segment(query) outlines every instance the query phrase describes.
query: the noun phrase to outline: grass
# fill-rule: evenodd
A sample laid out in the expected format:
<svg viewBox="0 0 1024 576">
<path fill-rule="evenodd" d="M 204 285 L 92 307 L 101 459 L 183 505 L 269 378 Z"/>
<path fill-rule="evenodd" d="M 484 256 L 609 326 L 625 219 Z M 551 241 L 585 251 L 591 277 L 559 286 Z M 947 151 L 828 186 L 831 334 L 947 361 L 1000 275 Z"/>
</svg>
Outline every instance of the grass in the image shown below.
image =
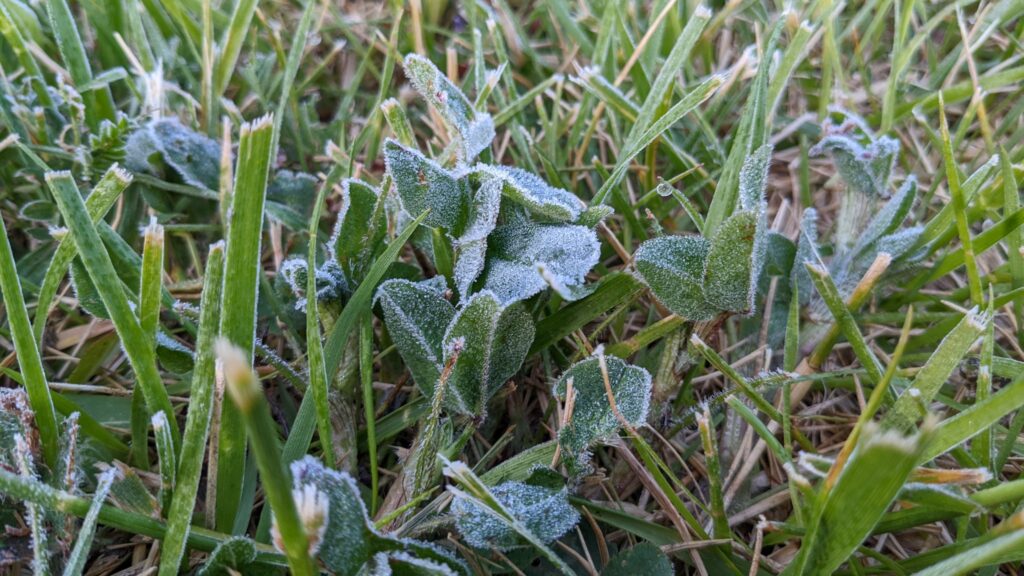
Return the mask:
<svg viewBox="0 0 1024 576">
<path fill-rule="evenodd" d="M 0 502 L 0 573 L 177 573 L 670 574 L 1019 574 L 1024 492 L 1024 220 L 1019 187 L 1024 171 L 1023 13 L 1015 2 L 744 2 L 548 0 L 541 2 L 233 0 L 79 2 L 0 0 Z"/>
</svg>

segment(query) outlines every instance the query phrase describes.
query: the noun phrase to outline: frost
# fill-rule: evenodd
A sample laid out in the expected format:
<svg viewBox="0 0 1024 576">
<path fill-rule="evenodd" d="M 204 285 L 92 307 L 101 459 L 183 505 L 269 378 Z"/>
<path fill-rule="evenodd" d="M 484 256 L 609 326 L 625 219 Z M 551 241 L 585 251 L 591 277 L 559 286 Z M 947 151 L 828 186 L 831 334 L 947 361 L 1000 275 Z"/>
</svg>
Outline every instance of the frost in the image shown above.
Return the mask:
<svg viewBox="0 0 1024 576">
<path fill-rule="evenodd" d="M 327 496 L 327 522 L 319 552 L 319 558 L 328 570 L 336 574 L 355 574 L 372 559 L 375 553 L 383 551 L 405 554 L 447 566 L 453 573 L 468 574 L 468 568 L 444 550 L 426 543 L 395 538 L 379 533 L 369 517 L 355 480 L 347 473 L 327 469 L 317 460 L 309 455 L 291 464 L 291 471 L 295 490 L 308 491 L 307 486 L 313 486 L 316 492 Z"/>
<path fill-rule="evenodd" d="M 513 519 L 543 543 L 548 543 L 559 538 L 574 527 L 579 522 L 579 514 L 568 501 L 568 491 L 564 485 L 554 485 L 551 478 L 555 473 L 549 469 L 539 468 L 525 481 L 508 481 L 489 489 L 492 496 Z M 525 543 L 514 527 L 506 519 L 496 516 L 495 512 L 481 505 L 480 501 L 457 490 L 451 508 L 456 522 L 456 526 L 468 544 L 478 548 L 506 551 Z"/>
<path fill-rule="evenodd" d="M 566 398 L 567 385 L 571 380 L 575 394 L 574 407 L 569 423 L 559 431 L 559 440 L 568 468 L 577 471 L 584 467 L 589 448 L 599 442 L 612 438 L 618 434 L 621 424 L 609 401 L 601 368 L 599 356 L 593 356 L 570 367 L 553 386 L 554 393 L 564 402 Z M 619 415 L 632 426 L 639 426 L 646 421 L 649 409 L 653 379 L 648 371 L 613 356 L 604 356 L 608 379 Z"/>
<path fill-rule="evenodd" d="M 797 245 L 797 250 L 792 271 L 792 278 L 797 287 L 801 305 L 809 302 L 813 293 L 813 284 L 808 271 L 804 265 L 805 262 L 820 263 L 821 259 L 818 253 L 817 213 L 814 208 L 806 208 L 801 219 L 800 233 Z"/>
<path fill-rule="evenodd" d="M 380 552 L 374 556 L 366 572 L 366 576 L 455 576 L 459 573 L 454 571 L 446 564 L 416 557 L 406 552 Z"/>
<path fill-rule="evenodd" d="M 673 312 L 691 321 L 706 321 L 714 318 L 718 311 L 705 299 L 702 281 L 704 267 L 711 245 L 705 238 L 698 236 L 667 236 L 653 239 L 643 243 L 635 253 L 634 260 L 637 273 L 658 300 Z"/>
<path fill-rule="evenodd" d="M 318 302 L 340 302 L 349 292 L 348 284 L 340 267 L 334 261 L 327 261 L 316 270 L 316 297 Z M 306 311 L 306 293 L 308 274 L 308 264 L 306 258 L 292 258 L 283 262 L 280 269 L 280 273 L 289 286 L 296 298 L 296 308 L 300 311 Z"/>
<path fill-rule="evenodd" d="M 442 339 L 456 313 L 454 307 L 444 297 L 436 282 L 424 282 L 416 283 L 401 279 L 393 279 L 385 282 L 379 287 L 375 296 L 375 303 L 379 303 L 383 309 L 385 323 L 398 350 L 418 386 L 428 398 L 432 397 L 434 388 L 443 367 Z"/>
<path fill-rule="evenodd" d="M 537 175 L 515 167 L 501 166 L 478 165 L 475 170 L 486 178 L 495 178 L 502 182 L 502 191 L 505 197 L 527 209 L 538 221 L 557 222 L 567 222 L 575 220 L 580 214 L 582 210 L 581 202 L 576 196 L 565 190 L 551 186 Z"/>
<path fill-rule="evenodd" d="M 328 244 L 331 255 L 344 272 L 346 277 L 355 280 L 361 280 L 365 272 L 371 264 L 379 248 L 383 243 L 387 232 L 384 209 L 377 189 L 362 181 L 354 179 L 345 179 L 341 183 L 342 206 L 339 212 L 332 236 Z"/>
<path fill-rule="evenodd" d="M 584 283 L 585 276 L 598 261 L 600 253 L 600 244 L 592 229 L 575 225 L 544 225 L 520 218 L 508 224 L 499 225 L 489 239 L 488 261 L 484 276 L 483 289 L 493 291 L 503 303 L 526 299 L 544 290 L 549 285 L 538 269 L 540 265 L 562 285 L 569 287 Z"/>
<path fill-rule="evenodd" d="M 577 218 L 575 223 L 579 225 L 594 228 L 615 211 L 611 206 L 600 204 L 599 205 L 591 206 L 582 211 Z"/>
<path fill-rule="evenodd" d="M 659 548 L 649 542 L 642 542 L 627 550 L 620 552 L 610 559 L 607 565 L 602 572 L 602 576 L 634 576 L 638 575 L 651 576 L 672 576 L 674 573 L 671 562 Z"/>
<path fill-rule="evenodd" d="M 416 89 L 432 108 L 436 109 L 449 128 L 454 130 L 462 141 L 464 149 L 464 160 L 469 161 L 490 145 L 495 135 L 493 120 L 489 115 L 474 110 L 470 101 L 430 60 L 415 54 L 407 54 L 404 59 L 404 70 Z"/>
<path fill-rule="evenodd" d="M 384 149 L 386 169 L 391 176 L 405 211 L 412 216 L 417 216 L 425 210 L 431 210 L 423 222 L 429 226 L 443 228 L 451 232 L 459 232 L 466 222 L 469 205 L 468 189 L 464 180 L 459 180 L 450 172 L 418 151 L 404 146 L 392 139 L 387 139 Z"/>
<path fill-rule="evenodd" d="M 239 573 L 249 573 L 256 568 L 255 564 L 257 556 L 255 542 L 251 539 L 239 536 L 235 536 L 225 540 L 216 547 L 206 562 L 197 572 L 197 576 L 228 576 Z"/>
<path fill-rule="evenodd" d="M 495 228 L 499 214 L 501 195 L 501 182 L 493 179 L 482 184 L 474 196 L 468 221 L 465 231 L 454 243 L 456 258 L 453 273 L 455 286 L 462 298 L 468 297 L 472 285 L 483 271 L 486 263 L 487 238 Z"/>
<path fill-rule="evenodd" d="M 129 138 L 125 147 L 125 165 L 134 172 L 147 172 L 161 177 L 160 165 L 154 164 L 154 159 L 160 160 L 175 171 L 186 184 L 216 191 L 219 187 L 221 146 L 212 139 L 183 125 L 176 118 L 155 120 L 146 126 L 135 131 Z"/>
<path fill-rule="evenodd" d="M 746 313 L 753 310 L 754 288 L 751 284 L 757 280 L 757 269 L 759 260 L 763 261 L 763 241 L 761 258 L 757 254 L 758 217 L 754 212 L 744 211 L 734 214 L 725 220 L 716 233 L 706 260 L 703 284 L 704 295 L 708 302 L 721 310 Z"/>
<path fill-rule="evenodd" d="M 532 319 L 520 303 L 504 306 L 493 294 L 485 291 L 476 294 L 466 302 L 452 320 L 444 335 L 445 364 L 449 361 L 454 349 L 459 351 L 448 380 L 446 394 L 447 403 L 461 413 L 476 416 L 484 415 L 487 402 L 509 378 L 519 370 L 533 341 L 535 331 Z M 462 342 L 461 346 L 453 346 L 458 341 Z"/>
<path fill-rule="evenodd" d="M 888 196 L 888 182 L 895 164 L 900 147 L 898 141 L 889 137 L 876 137 L 862 119 L 847 113 L 845 122 L 838 126 L 827 124 L 824 128 L 826 136 L 809 152 L 814 155 L 830 154 L 844 181 L 856 192 L 871 198 L 883 198 Z"/>
<path fill-rule="evenodd" d="M 854 250 L 855 254 L 868 248 L 883 236 L 892 233 L 897 230 L 910 211 L 916 198 L 918 188 L 916 178 L 910 177 L 904 183 L 898 191 L 872 219 L 861 235 Z"/>
</svg>

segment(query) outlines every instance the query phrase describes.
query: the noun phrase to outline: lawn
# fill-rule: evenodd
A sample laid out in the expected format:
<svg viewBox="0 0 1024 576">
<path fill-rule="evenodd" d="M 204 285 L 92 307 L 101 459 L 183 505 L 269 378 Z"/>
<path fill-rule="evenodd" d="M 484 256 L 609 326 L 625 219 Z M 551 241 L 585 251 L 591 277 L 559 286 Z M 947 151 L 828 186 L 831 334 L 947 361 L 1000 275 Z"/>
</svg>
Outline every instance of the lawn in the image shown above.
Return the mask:
<svg viewBox="0 0 1024 576">
<path fill-rule="evenodd" d="M 561 0 L 0 0 L 0 574 L 588 575 L 1016 575 L 1024 557 L 1024 311 L 1024 2 L 992 1 Z"/>
</svg>

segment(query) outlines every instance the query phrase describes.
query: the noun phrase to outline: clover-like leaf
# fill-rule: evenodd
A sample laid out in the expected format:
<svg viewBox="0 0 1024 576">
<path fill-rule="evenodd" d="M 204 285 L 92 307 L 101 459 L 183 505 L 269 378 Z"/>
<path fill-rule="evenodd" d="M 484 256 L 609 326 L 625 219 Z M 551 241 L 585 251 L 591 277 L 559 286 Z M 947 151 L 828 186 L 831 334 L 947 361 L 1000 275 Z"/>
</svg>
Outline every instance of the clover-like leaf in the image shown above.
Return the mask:
<svg viewBox="0 0 1024 576">
<path fill-rule="evenodd" d="M 630 364 L 614 356 L 605 356 L 604 360 L 609 384 L 615 401 L 614 410 L 609 400 L 601 367 L 601 356 L 595 355 L 570 367 L 554 385 L 554 393 L 564 401 L 566 397 L 568 384 L 571 380 L 575 396 L 573 412 L 567 425 L 560 430 L 558 439 L 568 468 L 575 473 L 584 469 L 590 448 L 599 442 L 612 438 L 617 435 L 622 424 L 615 412 L 632 426 L 638 426 L 646 421 L 649 409 L 653 379 L 647 370 Z"/>
<path fill-rule="evenodd" d="M 385 143 L 384 150 L 386 168 L 393 180 L 404 210 L 412 216 L 417 216 L 425 210 L 431 210 L 423 222 L 429 226 L 442 228 L 455 233 L 461 232 L 466 221 L 469 209 L 469 195 L 467 182 L 414 149 L 406 147 L 394 140 L 390 139 Z"/>
<path fill-rule="evenodd" d="M 175 118 L 165 118 L 156 120 L 136 131 L 129 137 L 125 150 L 125 165 L 134 172 L 143 172 L 158 173 L 159 166 L 152 163 L 155 157 L 174 170 L 184 182 L 190 185 L 215 190 L 219 187 L 221 146 L 212 139 L 183 125 Z"/>
<path fill-rule="evenodd" d="M 526 299 L 544 290 L 549 284 L 541 273 L 542 269 L 561 284 L 569 287 L 583 284 L 586 275 L 598 261 L 600 253 L 600 245 L 593 229 L 575 225 L 538 224 L 523 218 L 516 218 L 511 222 L 499 225 L 491 235 L 488 242 L 488 262 L 484 273 L 483 289 L 493 291 L 502 302 L 511 302 Z"/>
<path fill-rule="evenodd" d="M 848 115 L 846 122 L 837 127 L 829 125 L 825 127 L 826 136 L 810 150 L 812 155 L 830 154 L 842 178 L 853 191 L 871 198 L 888 198 L 888 182 L 896 161 L 900 146 L 898 141 L 887 136 L 877 137 L 873 134 L 864 121 L 852 115 Z"/>
<path fill-rule="evenodd" d="M 489 235 L 495 228 L 499 214 L 501 198 L 501 182 L 495 178 L 483 183 L 474 194 L 467 226 L 463 233 L 454 243 L 456 258 L 453 273 L 455 286 L 461 297 L 465 298 L 469 295 L 472 285 L 483 271 L 486 263 L 487 241 Z"/>
<path fill-rule="evenodd" d="M 641 574 L 648 576 L 672 576 L 674 572 L 671 563 L 666 555 L 656 546 L 648 542 L 642 542 L 627 550 L 620 552 L 610 559 L 600 576 L 633 576 Z"/>
<path fill-rule="evenodd" d="M 204 564 L 197 572 L 197 576 L 228 576 L 241 573 L 250 574 L 270 574 L 274 573 L 271 568 L 257 564 L 257 552 L 255 542 L 247 537 L 236 536 L 227 539 L 218 544 Z"/>
<path fill-rule="evenodd" d="M 549 543 L 559 538 L 575 526 L 579 520 L 579 514 L 568 501 L 568 492 L 561 477 L 549 468 L 537 467 L 525 481 L 507 481 L 489 489 L 492 496 L 522 526 L 543 543 Z M 470 545 L 478 548 L 508 550 L 525 544 L 520 536 L 513 527 L 464 493 L 457 492 L 452 504 L 452 511 L 459 531 Z"/>
<path fill-rule="evenodd" d="M 305 228 L 312 213 L 312 208 L 316 195 L 317 179 L 312 175 L 285 169 L 277 171 L 268 184 L 266 202 L 266 208 L 268 216 L 294 230 L 301 230 Z"/>
<path fill-rule="evenodd" d="M 376 554 L 368 565 L 369 570 L 364 573 L 368 576 L 455 576 L 460 573 L 455 571 L 446 564 L 427 559 L 417 557 L 407 552 L 399 551 L 395 552 L 381 552 Z"/>
<path fill-rule="evenodd" d="M 349 294 L 349 288 L 345 276 L 338 264 L 333 261 L 327 261 L 316 270 L 316 297 L 318 302 L 339 302 Z M 289 286 L 296 299 L 296 309 L 302 311 L 306 310 L 307 298 L 306 292 L 308 275 L 308 264 L 306 258 L 290 258 L 282 263 L 280 273 Z"/>
<path fill-rule="evenodd" d="M 739 197 L 741 210 L 732 215 L 720 226 L 711 242 L 711 247 L 706 260 L 703 281 L 703 292 L 708 302 L 719 309 L 732 312 L 753 313 L 757 284 L 765 258 L 767 226 L 764 193 L 766 186 L 771 147 L 766 145 L 760 148 L 745 160 L 739 176 Z"/>
<path fill-rule="evenodd" d="M 868 249 L 882 237 L 896 232 L 909 213 L 916 198 L 918 188 L 916 178 L 910 176 L 887 203 L 872 218 L 863 232 L 858 239 L 853 252 L 858 254 Z"/>
<path fill-rule="evenodd" d="M 433 280 L 415 283 L 404 279 L 392 279 L 381 284 L 375 295 L 375 302 L 379 303 L 384 313 L 384 321 L 400 355 L 409 369 L 416 384 L 427 397 L 431 397 L 443 366 L 442 339 L 456 313 L 454 306 L 444 298 L 444 280 L 440 276 Z"/>
<path fill-rule="evenodd" d="M 589 206 L 580 213 L 575 222 L 578 225 L 594 228 L 615 211 L 612 207 L 604 204 Z"/>
<path fill-rule="evenodd" d="M 476 172 L 486 178 L 493 178 L 501 181 L 504 196 L 527 209 L 532 216 L 539 221 L 556 222 L 567 222 L 575 220 L 582 212 L 582 204 L 578 198 L 568 191 L 550 185 L 537 175 L 518 168 L 505 166 L 477 165 Z"/>
<path fill-rule="evenodd" d="M 446 400 L 449 406 L 464 414 L 478 416 L 484 415 L 487 402 L 507 380 L 519 370 L 533 341 L 535 330 L 532 319 L 521 304 L 503 305 L 494 294 L 484 291 L 476 294 L 463 304 L 445 333 L 443 343 L 446 363 L 457 353 L 447 384 Z"/>
<path fill-rule="evenodd" d="M 342 202 L 332 236 L 328 244 L 334 259 L 349 279 L 360 280 L 374 259 L 386 236 L 386 223 L 383 203 L 376 188 L 362 181 L 354 179 L 346 179 L 341 182 Z"/>
<path fill-rule="evenodd" d="M 468 574 L 468 570 L 464 564 L 446 551 L 430 544 L 413 540 L 395 538 L 379 533 L 370 519 L 355 480 L 347 472 L 340 472 L 326 468 L 314 457 L 307 456 L 290 464 L 295 493 L 307 493 L 311 488 L 326 497 L 326 525 L 318 552 L 320 560 L 328 570 L 335 574 L 357 574 L 378 552 L 401 553 L 447 566 L 451 572 L 458 574 Z"/>
<path fill-rule="evenodd" d="M 712 244 L 701 236 L 664 236 L 649 240 L 641 245 L 634 255 L 634 262 L 639 277 L 650 289 L 655 297 L 672 312 L 692 321 L 707 321 L 712 319 L 719 311 L 705 299 L 702 280 L 705 262 Z"/>
<path fill-rule="evenodd" d="M 488 114 L 476 111 L 466 96 L 428 59 L 415 54 L 407 54 L 404 59 L 404 70 L 416 89 L 431 107 L 437 110 L 449 128 L 454 130 L 461 140 L 464 148 L 464 161 L 469 161 L 490 145 L 495 135 L 493 120 Z"/>
<path fill-rule="evenodd" d="M 807 304 L 811 299 L 814 289 L 809 273 L 804 265 L 805 262 L 820 263 L 821 259 L 818 250 L 817 213 L 814 208 L 806 208 L 802 216 L 799 236 L 797 244 L 797 249 L 792 268 L 792 281 L 796 284 L 801 304 Z"/>
</svg>

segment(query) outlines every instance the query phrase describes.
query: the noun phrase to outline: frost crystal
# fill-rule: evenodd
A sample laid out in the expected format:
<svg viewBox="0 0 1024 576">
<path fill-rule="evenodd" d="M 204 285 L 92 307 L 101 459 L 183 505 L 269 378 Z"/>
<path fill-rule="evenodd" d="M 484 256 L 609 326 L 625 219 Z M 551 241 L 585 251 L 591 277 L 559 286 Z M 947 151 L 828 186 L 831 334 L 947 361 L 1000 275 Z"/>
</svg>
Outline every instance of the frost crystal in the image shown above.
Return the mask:
<svg viewBox="0 0 1024 576">
<path fill-rule="evenodd" d="M 333 260 L 337 262 L 348 278 L 359 281 L 370 265 L 378 249 L 383 243 L 387 232 L 384 209 L 377 189 L 362 181 L 353 179 L 346 179 L 341 182 L 342 205 L 328 246 Z"/>
<path fill-rule="evenodd" d="M 653 239 L 643 243 L 634 255 L 635 266 L 639 276 L 651 290 L 655 297 L 673 312 L 691 321 L 706 321 L 714 318 L 718 311 L 705 299 L 702 281 L 704 265 L 712 244 L 701 236 L 668 236 Z"/>
<path fill-rule="evenodd" d="M 572 381 L 575 392 L 574 409 L 567 425 L 559 432 L 559 441 L 569 469 L 577 472 L 583 469 L 589 448 L 601 441 L 614 437 L 622 425 L 609 402 L 599 356 L 593 356 L 570 367 L 555 384 L 553 390 L 560 399 L 565 400 L 568 382 Z M 646 421 L 649 409 L 652 386 L 652 379 L 649 372 L 613 356 L 604 357 L 608 379 L 619 415 L 633 426 L 639 426 Z"/>
<path fill-rule="evenodd" d="M 472 285 L 483 271 L 485 266 L 488 237 L 496 225 L 499 213 L 501 197 L 501 181 L 493 179 L 482 184 L 474 196 L 466 230 L 454 243 L 456 258 L 454 269 L 454 284 L 462 298 L 469 296 Z"/>
<path fill-rule="evenodd" d="M 349 291 L 345 276 L 338 264 L 332 261 L 327 261 L 316 270 L 316 297 L 318 302 L 332 302 L 341 301 Z M 306 292 L 308 275 L 308 264 L 306 258 L 290 258 L 282 263 L 280 273 L 289 286 L 296 299 L 296 310 L 305 311 L 307 302 Z"/>
<path fill-rule="evenodd" d="M 551 186 L 537 175 L 515 167 L 501 166 L 478 165 L 475 170 L 487 178 L 494 178 L 501 181 L 503 194 L 509 199 L 525 208 L 538 220 L 552 222 L 567 222 L 575 220 L 581 214 L 582 208 L 580 200 L 568 191 Z"/>
<path fill-rule="evenodd" d="M 183 125 L 176 119 L 157 119 L 146 126 L 135 131 L 129 138 L 126 144 L 125 166 L 134 172 L 148 172 L 159 176 L 159 166 L 153 164 L 154 156 L 171 168 L 189 185 L 215 190 L 218 188 L 220 175 L 220 145 L 210 138 Z"/>
</svg>

